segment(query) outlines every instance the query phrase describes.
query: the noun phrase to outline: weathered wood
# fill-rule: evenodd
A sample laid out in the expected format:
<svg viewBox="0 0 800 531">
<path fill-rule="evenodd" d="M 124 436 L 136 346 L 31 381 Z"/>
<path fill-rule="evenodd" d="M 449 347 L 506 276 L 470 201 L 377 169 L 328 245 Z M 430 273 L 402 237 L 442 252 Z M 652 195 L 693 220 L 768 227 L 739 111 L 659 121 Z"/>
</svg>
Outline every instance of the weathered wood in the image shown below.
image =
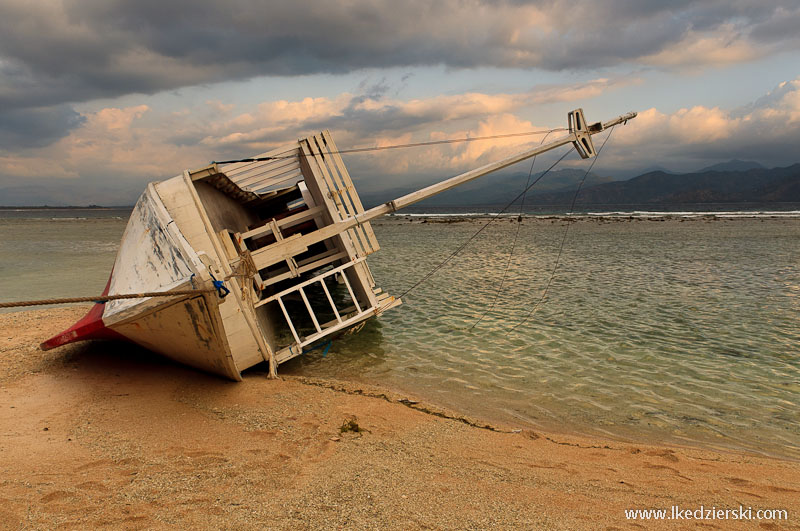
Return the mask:
<svg viewBox="0 0 800 531">
<path fill-rule="evenodd" d="M 334 313 L 337 322 L 341 323 L 342 320 L 334 301 L 325 283 L 324 279 L 320 279 L 320 283 Z"/>
<path fill-rule="evenodd" d="M 315 328 L 319 334 L 322 332 L 319 323 L 313 310 L 303 288 L 304 287 L 300 287 L 298 291 L 307 309 Z"/>
<path fill-rule="evenodd" d="M 301 341 L 288 313 L 283 302 L 281 298 L 276 298 L 277 301 L 283 313 L 292 334 L 295 340 L 298 344 L 302 342 Z"/>
<path fill-rule="evenodd" d="M 266 341 L 253 312 L 254 310 L 251 304 L 244 305 L 241 295 L 241 288 L 236 278 L 231 278 L 230 282 L 233 288 L 230 295 L 232 298 L 219 305 L 225 321 L 225 314 L 236 313 L 244 318 L 251 336 L 255 341 L 258 350 L 264 360 L 270 362 L 272 367 L 273 351 Z M 228 262 L 222 259 L 224 254 L 213 227 L 187 171 L 183 175 L 184 182 L 205 230 L 207 240 L 211 243 L 212 250 L 217 263 L 224 274 L 221 276 L 229 276 L 233 272 Z M 246 349 L 236 350 L 231 349 L 235 357 L 237 353 L 246 354 Z M 239 342 L 239 338 L 233 338 L 228 339 Z"/>
<path fill-rule="evenodd" d="M 274 244 L 252 251 L 251 255 L 253 262 L 259 270 L 264 269 L 279 262 L 287 260 L 305 252 L 308 250 L 308 246 L 296 246 L 291 244 L 302 239 L 303 235 L 299 234 L 295 234 L 285 238 L 281 238 Z M 274 253 L 275 249 L 281 249 L 282 252 Z"/>
<path fill-rule="evenodd" d="M 291 226 L 305 222 L 318 216 L 318 214 L 324 210 L 323 206 L 318 206 L 278 220 L 271 220 L 262 226 L 239 235 L 240 240 L 265 236 L 273 232 L 270 222 L 275 221 L 279 228 Z"/>
<path fill-rule="evenodd" d="M 318 269 L 330 263 L 347 257 L 347 253 L 343 252 L 338 252 L 334 249 L 308 259 L 297 264 L 297 273 L 301 274 Z M 299 275 L 293 275 L 291 271 L 290 271 L 273 276 L 262 282 L 264 287 L 298 276 Z"/>
<path fill-rule="evenodd" d="M 364 208 L 362 203 L 344 163 L 337 147 L 330 132 L 326 129 L 321 135 L 323 142 L 332 158 L 345 186 L 348 191 L 355 208 L 356 213 L 360 214 L 364 212 Z M 370 249 L 369 255 L 379 250 L 380 248 L 371 225 L 367 221 L 360 226 L 368 238 Z"/>
<path fill-rule="evenodd" d="M 347 263 L 313 277 L 275 294 L 256 303 L 256 306 L 264 305 L 272 301 L 285 296 L 303 287 L 319 281 L 320 279 L 340 273 L 346 269 L 355 265 L 364 260 L 363 258 Z"/>
</svg>

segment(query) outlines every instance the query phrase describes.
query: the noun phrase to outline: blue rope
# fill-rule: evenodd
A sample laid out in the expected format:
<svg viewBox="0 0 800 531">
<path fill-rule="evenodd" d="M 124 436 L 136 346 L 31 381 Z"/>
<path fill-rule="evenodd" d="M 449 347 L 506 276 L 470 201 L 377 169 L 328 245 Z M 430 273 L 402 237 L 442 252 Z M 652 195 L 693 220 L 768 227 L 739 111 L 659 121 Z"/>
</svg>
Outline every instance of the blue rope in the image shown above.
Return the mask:
<svg viewBox="0 0 800 531">
<path fill-rule="evenodd" d="M 327 355 L 332 345 L 332 340 L 328 340 L 327 342 L 319 344 L 309 349 L 303 349 L 302 354 L 306 354 L 318 349 L 323 348 L 322 356 L 324 359 Z"/>
<path fill-rule="evenodd" d="M 231 291 L 224 285 L 224 281 L 218 280 L 213 275 L 209 270 L 209 274 L 211 275 L 213 286 L 218 290 L 218 294 L 220 298 L 225 298 Z"/>
</svg>

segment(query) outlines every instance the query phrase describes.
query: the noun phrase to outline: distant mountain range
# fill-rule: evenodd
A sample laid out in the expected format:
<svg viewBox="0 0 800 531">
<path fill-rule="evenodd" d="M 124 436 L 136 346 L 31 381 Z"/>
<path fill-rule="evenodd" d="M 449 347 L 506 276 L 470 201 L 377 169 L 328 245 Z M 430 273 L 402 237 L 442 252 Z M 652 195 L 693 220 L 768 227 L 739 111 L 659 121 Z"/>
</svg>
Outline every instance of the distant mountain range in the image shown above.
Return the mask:
<svg viewBox="0 0 800 531">
<path fill-rule="evenodd" d="M 490 175 L 462 185 L 454 189 L 431 198 L 421 203 L 425 205 L 448 206 L 454 205 L 497 204 L 506 202 L 522 191 L 528 181 L 528 172 L 518 172 L 511 174 L 502 174 Z M 585 170 L 564 169 L 549 172 L 531 188 L 530 193 L 556 193 L 569 190 L 584 176 Z M 376 205 L 415 191 L 419 187 L 402 187 L 370 194 L 360 194 L 365 205 Z M 612 177 L 602 177 L 591 173 L 587 176 L 586 185 L 592 186 L 614 181 Z M 531 175 L 530 184 L 542 176 L 541 172 Z"/>
<path fill-rule="evenodd" d="M 702 173 L 711 171 L 724 172 L 739 172 L 754 169 L 767 169 L 762 165 L 753 161 L 744 161 L 736 159 L 730 161 L 716 164 L 702 169 L 695 173 Z"/>
<path fill-rule="evenodd" d="M 626 181 L 611 182 L 582 188 L 576 204 L 672 204 L 687 203 L 800 202 L 800 163 L 784 168 L 754 168 L 742 171 L 717 171 L 713 170 L 687 174 L 670 174 L 659 171 L 647 173 Z M 540 193 L 531 197 L 530 202 L 537 204 L 570 204 L 575 192 Z"/>
<path fill-rule="evenodd" d="M 0 206 L 52 206 L 56 207 L 73 206 L 85 206 L 89 203 L 106 206 L 133 205 L 144 189 L 144 183 L 132 183 L 122 188 L 104 187 L 94 186 L 91 190 L 91 198 L 87 200 L 87 189 L 59 182 L 54 183 L 22 185 L 0 188 Z"/>
<path fill-rule="evenodd" d="M 626 180 L 589 173 L 577 201 L 577 205 L 608 204 L 648 204 L 774 202 L 800 203 L 800 163 L 788 167 L 768 169 L 753 161 L 732 160 L 701 169 L 693 173 L 679 174 L 660 169 Z M 527 171 L 518 173 L 490 175 L 424 201 L 421 206 L 452 206 L 497 205 L 507 203 L 523 190 L 528 179 Z M 60 206 L 85 204 L 79 191 L 55 183 L 51 185 L 27 185 L 0 189 L 0 206 L 26 206 L 41 205 Z M 550 172 L 543 176 L 539 173 L 532 175 L 530 182 L 542 177 L 529 191 L 526 197 L 526 204 L 549 205 L 570 205 L 579 182 L 586 171 L 577 169 L 565 169 Z M 107 205 L 132 204 L 141 192 L 142 186 L 132 184 L 124 190 L 113 190 L 107 187 L 93 189 L 92 203 Z M 417 189 L 408 187 L 361 195 L 363 203 L 369 207 L 398 197 Z"/>
<path fill-rule="evenodd" d="M 647 204 L 775 202 L 800 202 L 800 163 L 784 168 L 767 169 L 755 162 L 734 160 L 701 169 L 695 173 L 679 174 L 664 171 L 651 171 L 627 180 L 621 180 L 589 174 L 576 201 L 578 205 L 607 204 Z M 516 174 L 478 180 L 420 203 L 423 206 L 458 206 L 504 204 L 514 198 L 525 186 L 527 174 Z M 526 204 L 549 205 L 570 205 L 578 183 L 585 173 L 581 170 L 563 170 L 550 172 L 527 193 Z M 392 199 L 409 191 L 398 189 L 365 197 L 365 203 L 376 204 Z"/>
</svg>

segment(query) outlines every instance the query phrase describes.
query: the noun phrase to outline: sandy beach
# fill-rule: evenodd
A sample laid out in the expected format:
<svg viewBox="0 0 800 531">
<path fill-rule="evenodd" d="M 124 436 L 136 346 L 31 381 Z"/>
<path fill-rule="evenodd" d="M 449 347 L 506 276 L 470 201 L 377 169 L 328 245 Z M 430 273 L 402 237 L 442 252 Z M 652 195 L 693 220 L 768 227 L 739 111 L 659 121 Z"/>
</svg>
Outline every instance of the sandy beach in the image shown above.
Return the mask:
<svg viewBox="0 0 800 531">
<path fill-rule="evenodd" d="M 38 351 L 39 342 L 76 321 L 86 310 L 85 306 L 0 314 L 0 527 L 8 529 L 165 528 L 304 529 L 569 529 L 682 528 L 697 524 L 716 529 L 800 529 L 800 463 L 745 454 L 590 439 L 573 435 L 513 430 L 514 426 L 481 427 L 488 421 L 468 419 L 390 391 L 339 382 L 288 377 L 270 382 L 263 371 L 247 371 L 243 383 L 233 383 L 170 363 L 132 345 L 102 342 L 73 345 L 47 352 Z M 752 521 L 689 521 L 682 511 L 751 508 Z M 678 522 L 626 520 L 626 509 L 667 509 L 675 505 L 684 517 Z M 785 510 L 789 520 L 756 519 L 756 510 Z"/>
</svg>

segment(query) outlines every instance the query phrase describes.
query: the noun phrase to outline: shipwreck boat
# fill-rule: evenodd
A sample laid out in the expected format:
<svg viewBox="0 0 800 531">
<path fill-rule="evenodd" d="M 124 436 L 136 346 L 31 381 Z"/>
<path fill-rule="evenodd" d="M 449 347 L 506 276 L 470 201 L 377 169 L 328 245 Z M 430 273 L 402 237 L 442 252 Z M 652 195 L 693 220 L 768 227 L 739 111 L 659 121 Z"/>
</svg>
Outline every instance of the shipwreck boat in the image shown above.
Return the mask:
<svg viewBox="0 0 800 531">
<path fill-rule="evenodd" d="M 77 341 L 106 338 L 129 340 L 187 365 L 240 381 L 242 371 L 263 362 L 269 363 L 270 375 L 275 376 L 278 365 L 301 354 L 309 347 L 402 303 L 377 287 L 366 258 L 380 249 L 369 221 L 476 178 L 547 151 L 572 143 L 583 158 L 596 156 L 591 136 L 636 116 L 633 112 L 605 123 L 587 124 L 580 109 L 568 113 L 569 133 L 559 139 L 481 167 L 365 211 L 330 133 L 325 131 L 244 161 L 215 163 L 148 186 L 134 208 L 123 237 L 104 295 L 194 290 L 179 296 L 114 300 L 96 304 L 85 317 L 67 330 L 40 344 L 46 350 Z"/>
</svg>

